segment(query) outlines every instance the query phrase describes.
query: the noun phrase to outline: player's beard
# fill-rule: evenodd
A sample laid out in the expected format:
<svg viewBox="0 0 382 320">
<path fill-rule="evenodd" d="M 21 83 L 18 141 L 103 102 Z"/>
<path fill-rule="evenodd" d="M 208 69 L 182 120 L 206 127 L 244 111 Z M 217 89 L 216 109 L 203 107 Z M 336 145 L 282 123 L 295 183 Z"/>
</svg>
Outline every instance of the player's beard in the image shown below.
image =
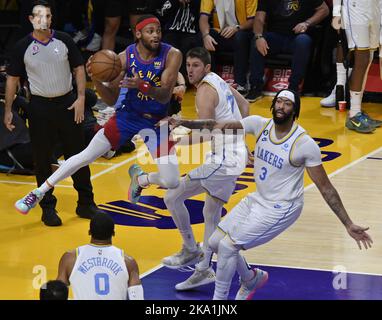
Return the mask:
<svg viewBox="0 0 382 320">
<path fill-rule="evenodd" d="M 281 118 L 276 116 L 276 111 L 274 107 L 272 110 L 273 119 L 275 124 L 281 125 L 286 123 L 290 121 L 290 120 L 293 116 L 294 111 L 293 110 L 289 113 L 284 113 L 284 116 L 282 117 Z"/>
<path fill-rule="evenodd" d="M 147 41 L 142 38 L 141 41 L 142 45 L 148 50 L 152 52 L 156 52 L 158 51 L 159 45 L 156 47 L 152 46 L 149 41 Z"/>
</svg>

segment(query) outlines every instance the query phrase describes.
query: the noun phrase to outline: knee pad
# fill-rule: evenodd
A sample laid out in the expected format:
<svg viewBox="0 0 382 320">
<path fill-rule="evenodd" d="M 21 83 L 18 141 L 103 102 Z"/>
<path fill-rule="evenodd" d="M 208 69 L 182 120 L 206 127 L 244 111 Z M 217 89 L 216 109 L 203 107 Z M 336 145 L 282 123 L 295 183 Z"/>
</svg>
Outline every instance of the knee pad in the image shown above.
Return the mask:
<svg viewBox="0 0 382 320">
<path fill-rule="evenodd" d="M 239 250 L 230 239 L 228 236 L 226 236 L 219 242 L 218 253 L 221 256 L 229 256 L 237 254 L 239 251 Z"/>
<path fill-rule="evenodd" d="M 161 177 L 163 181 L 164 186 L 169 189 L 174 189 L 178 187 L 179 183 L 179 178 L 176 176 L 171 177 L 171 176 L 169 177 Z"/>
</svg>

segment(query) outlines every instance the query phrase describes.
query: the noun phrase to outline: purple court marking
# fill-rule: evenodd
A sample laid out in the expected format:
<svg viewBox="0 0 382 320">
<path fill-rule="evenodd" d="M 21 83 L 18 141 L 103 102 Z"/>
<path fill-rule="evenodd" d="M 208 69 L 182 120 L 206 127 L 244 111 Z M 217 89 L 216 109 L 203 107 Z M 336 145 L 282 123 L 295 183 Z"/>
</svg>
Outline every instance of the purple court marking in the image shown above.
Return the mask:
<svg viewBox="0 0 382 320">
<path fill-rule="evenodd" d="M 329 271 L 323 271 L 291 268 L 287 267 L 258 266 L 269 273 L 269 280 L 264 286 L 255 293 L 253 300 L 382 300 L 382 276 L 374 275 L 349 273 L 340 275 Z M 175 286 L 178 282 L 182 282 L 192 274 L 192 272 L 183 272 L 169 269 L 165 267 L 161 268 L 144 277 L 142 280 L 145 291 L 145 300 L 211 300 L 213 295 L 214 284 L 206 285 L 194 290 L 179 292 L 175 291 Z M 239 288 L 239 281 L 237 273 L 232 282 L 231 290 L 228 299 L 233 300 Z M 333 282 L 338 286 L 343 287 L 346 285 L 346 289 L 334 289 Z M 340 283 L 339 278 L 346 282 Z M 214 262 L 214 268 L 216 271 L 216 265 Z"/>
<path fill-rule="evenodd" d="M 382 157 L 367 157 L 367 159 L 376 160 L 382 160 Z"/>
</svg>

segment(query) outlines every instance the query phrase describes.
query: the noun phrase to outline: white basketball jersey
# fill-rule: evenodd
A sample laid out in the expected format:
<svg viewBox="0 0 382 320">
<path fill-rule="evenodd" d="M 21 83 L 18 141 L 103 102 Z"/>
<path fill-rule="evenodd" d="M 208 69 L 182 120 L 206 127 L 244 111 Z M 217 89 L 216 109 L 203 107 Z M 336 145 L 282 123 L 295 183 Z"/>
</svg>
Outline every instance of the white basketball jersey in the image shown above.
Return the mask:
<svg viewBox="0 0 382 320">
<path fill-rule="evenodd" d="M 272 202 L 303 200 L 303 195 L 304 189 L 303 180 L 304 171 L 305 167 L 313 167 L 321 164 L 321 154 L 319 148 L 312 138 L 306 134 L 306 131 L 296 123 L 294 123 L 289 133 L 283 138 L 278 140 L 275 135 L 274 124 L 273 119 L 267 119 L 257 116 L 250 116 L 241 121 L 246 132 L 255 134 L 257 138 L 254 155 L 255 159 L 254 166 L 254 175 L 257 191 L 254 195 L 258 201 L 264 200 Z"/>
<path fill-rule="evenodd" d="M 246 166 L 247 158 L 244 135 L 226 134 L 221 134 L 214 131 L 212 142 L 212 153 L 208 155 L 205 163 L 211 161 L 217 163 L 221 163 L 227 167 L 227 175 L 240 175 Z M 235 98 L 230 89 L 230 86 L 223 79 L 213 72 L 211 72 L 203 78 L 202 83 L 207 83 L 215 89 L 218 95 L 219 101 L 215 109 L 215 120 L 219 122 L 222 121 L 238 121 L 242 119 L 241 113 Z"/>
<path fill-rule="evenodd" d="M 69 280 L 72 287 L 75 300 L 126 300 L 128 297 L 128 283 L 129 275 L 125 263 L 123 250 L 111 245 L 107 246 L 99 246 L 90 244 L 76 248 L 77 258 Z"/>
</svg>

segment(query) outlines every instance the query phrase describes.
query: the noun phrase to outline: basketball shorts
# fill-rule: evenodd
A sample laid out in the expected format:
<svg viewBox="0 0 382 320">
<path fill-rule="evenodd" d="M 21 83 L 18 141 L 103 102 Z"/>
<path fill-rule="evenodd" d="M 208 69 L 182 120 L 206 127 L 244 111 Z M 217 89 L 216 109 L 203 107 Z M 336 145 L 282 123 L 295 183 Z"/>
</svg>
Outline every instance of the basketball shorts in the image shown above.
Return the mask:
<svg viewBox="0 0 382 320">
<path fill-rule="evenodd" d="M 342 26 L 345 30 L 347 37 L 348 45 L 349 49 L 374 49 L 379 47 L 380 27 L 380 22 L 381 18 L 380 15 L 379 0 L 344 0 L 341 12 L 342 20 Z"/>
<path fill-rule="evenodd" d="M 207 191 L 209 195 L 222 201 L 225 203 L 227 203 L 235 189 L 236 181 L 239 176 L 237 175 L 226 175 L 227 168 L 220 164 L 208 163 L 210 164 L 204 164 L 189 172 L 188 176 L 191 181 L 199 180 L 203 188 Z"/>
<path fill-rule="evenodd" d="M 276 237 L 294 223 L 299 217 L 303 207 L 303 201 L 290 202 L 286 201 L 278 203 L 268 203 L 265 201 L 260 202 L 256 200 L 256 192 L 250 194 L 243 199 L 231 210 L 219 224 L 218 228 L 229 235 L 232 240 L 244 250 L 264 244 Z"/>
<path fill-rule="evenodd" d="M 173 149 L 174 142 L 170 140 L 170 134 L 167 126 L 156 128 L 155 125 L 159 120 L 151 119 L 147 119 L 135 112 L 122 110 L 117 110 L 104 126 L 104 132 L 112 146 L 112 150 L 117 150 L 127 141 L 132 139 L 137 133 L 141 136 L 145 143 L 150 153 L 154 159 L 164 156 L 169 155 Z"/>
</svg>

